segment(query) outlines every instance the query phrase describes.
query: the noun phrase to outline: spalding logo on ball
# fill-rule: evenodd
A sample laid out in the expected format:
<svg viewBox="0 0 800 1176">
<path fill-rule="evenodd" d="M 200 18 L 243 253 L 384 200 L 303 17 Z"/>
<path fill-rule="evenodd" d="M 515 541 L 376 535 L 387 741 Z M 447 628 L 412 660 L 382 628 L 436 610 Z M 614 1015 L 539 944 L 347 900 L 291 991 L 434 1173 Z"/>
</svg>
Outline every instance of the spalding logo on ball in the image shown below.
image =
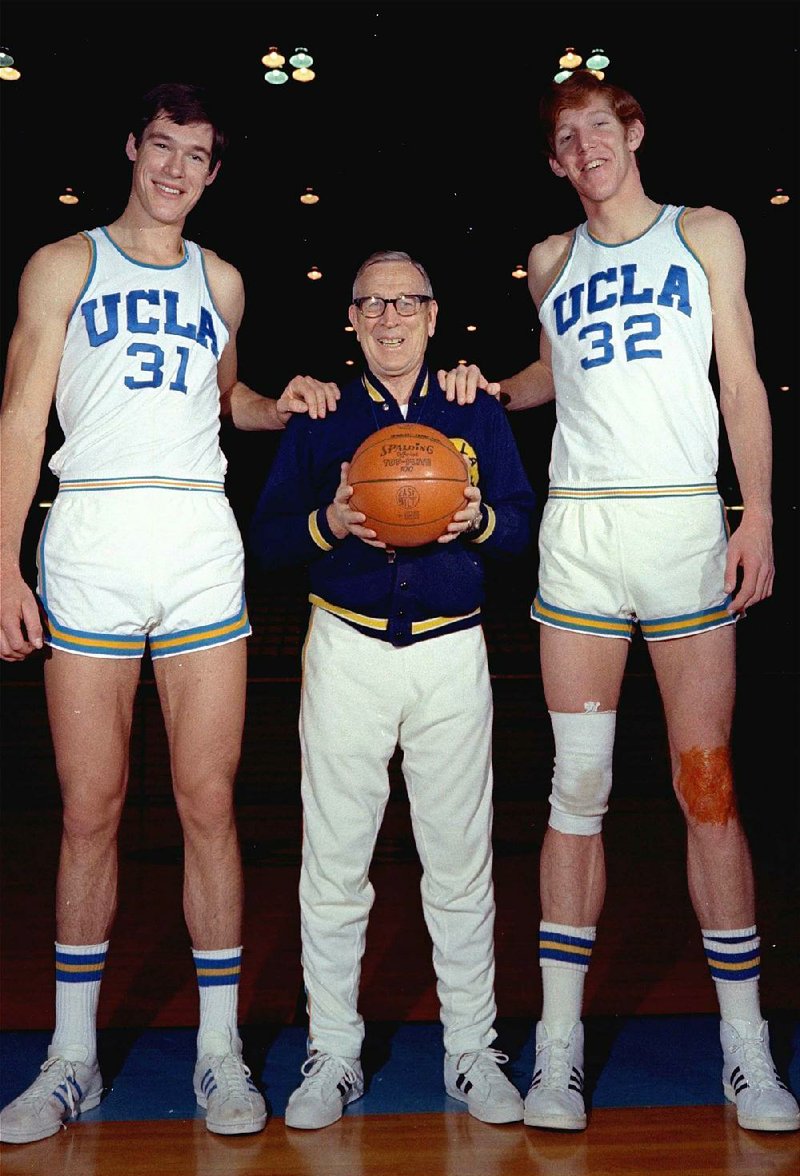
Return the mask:
<svg viewBox="0 0 800 1176">
<path fill-rule="evenodd" d="M 348 505 L 366 515 L 365 525 L 375 531 L 377 538 L 391 547 L 418 546 L 435 541 L 445 532 L 455 513 L 467 505 L 464 491 L 469 481 L 467 466 L 458 450 L 443 433 L 426 425 L 404 423 L 383 428 L 366 438 L 353 455 L 348 475 L 349 484 L 355 489 Z"/>
</svg>

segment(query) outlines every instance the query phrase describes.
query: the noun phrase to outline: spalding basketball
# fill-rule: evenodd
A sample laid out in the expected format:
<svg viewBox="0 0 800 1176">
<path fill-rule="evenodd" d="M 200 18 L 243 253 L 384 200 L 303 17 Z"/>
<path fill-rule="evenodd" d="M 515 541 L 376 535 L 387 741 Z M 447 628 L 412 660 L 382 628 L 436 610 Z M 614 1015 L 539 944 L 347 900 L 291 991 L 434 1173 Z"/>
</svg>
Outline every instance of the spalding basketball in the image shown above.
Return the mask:
<svg viewBox="0 0 800 1176">
<path fill-rule="evenodd" d="M 421 424 L 403 423 L 382 428 L 364 440 L 351 459 L 348 480 L 354 489 L 349 506 L 367 515 L 365 525 L 376 532 L 377 538 L 391 547 L 417 546 L 435 541 L 445 532 L 455 513 L 466 505 L 464 490 L 468 483 L 468 470 L 465 462 L 451 441 L 440 431 Z"/>
</svg>

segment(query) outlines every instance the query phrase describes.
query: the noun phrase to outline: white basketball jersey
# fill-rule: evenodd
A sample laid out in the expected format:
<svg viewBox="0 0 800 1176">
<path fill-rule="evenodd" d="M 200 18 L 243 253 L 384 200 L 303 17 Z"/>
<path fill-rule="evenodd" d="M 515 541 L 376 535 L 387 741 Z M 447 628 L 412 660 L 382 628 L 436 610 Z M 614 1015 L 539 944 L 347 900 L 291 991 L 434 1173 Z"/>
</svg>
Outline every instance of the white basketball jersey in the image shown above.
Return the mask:
<svg viewBox="0 0 800 1176">
<path fill-rule="evenodd" d="M 712 313 L 706 274 L 681 233 L 682 208 L 667 205 L 650 228 L 633 241 L 609 245 L 593 239 L 585 223 L 576 229 L 568 259 L 540 306 L 540 319 L 552 346 L 557 421 L 552 444 L 550 470 L 551 494 L 569 488 L 591 493 L 614 488 L 657 492 L 691 493 L 701 485 L 706 493 L 714 488 L 718 461 L 719 415 L 708 373 L 712 346 Z"/>
<path fill-rule="evenodd" d="M 129 479 L 146 482 L 156 478 L 220 481 L 227 464 L 219 444 L 220 413 L 217 364 L 230 333 L 216 308 L 208 286 L 202 253 L 198 245 L 184 240 L 182 260 L 173 266 L 150 265 L 134 260 L 116 246 L 105 228 L 85 232 L 92 246 L 91 270 L 69 320 L 54 402 L 66 440 L 50 462 L 52 473 L 63 480 Z"/>
</svg>

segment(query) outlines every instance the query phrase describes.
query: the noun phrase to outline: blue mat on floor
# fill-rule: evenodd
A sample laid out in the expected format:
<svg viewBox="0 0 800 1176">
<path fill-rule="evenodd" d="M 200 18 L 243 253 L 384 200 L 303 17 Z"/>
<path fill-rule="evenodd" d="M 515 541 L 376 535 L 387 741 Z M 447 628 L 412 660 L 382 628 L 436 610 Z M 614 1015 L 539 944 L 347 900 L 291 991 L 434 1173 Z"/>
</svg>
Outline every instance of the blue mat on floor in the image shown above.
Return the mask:
<svg viewBox="0 0 800 1176">
<path fill-rule="evenodd" d="M 668 1016 L 625 1018 L 589 1018 L 586 1022 L 586 1071 L 588 1100 L 591 1107 L 717 1105 L 723 1102 L 718 1022 L 714 1016 Z M 86 1115 L 86 1120 L 139 1121 L 200 1116 L 191 1087 L 197 1035 L 192 1028 L 140 1030 L 103 1030 L 99 1037 L 101 1064 L 109 1091 L 99 1107 Z M 438 1023 L 368 1024 L 363 1059 L 368 1088 L 364 1097 L 349 1108 L 347 1114 L 466 1112 L 466 1107 L 445 1095 L 442 1077 L 442 1032 Z M 283 1116 L 288 1096 L 301 1079 L 300 1067 L 305 1058 L 306 1038 L 303 1027 L 243 1028 L 245 1057 L 269 1102 L 273 1116 Z M 35 1078 L 51 1037 L 47 1031 L 0 1032 L 0 1106 L 14 1097 Z M 535 1047 L 531 1022 L 499 1022 L 497 1046 L 510 1055 L 509 1075 L 524 1095 L 530 1082 Z M 772 1016 L 770 1022 L 774 1059 L 796 1096 L 800 1093 L 800 1018 Z"/>
</svg>

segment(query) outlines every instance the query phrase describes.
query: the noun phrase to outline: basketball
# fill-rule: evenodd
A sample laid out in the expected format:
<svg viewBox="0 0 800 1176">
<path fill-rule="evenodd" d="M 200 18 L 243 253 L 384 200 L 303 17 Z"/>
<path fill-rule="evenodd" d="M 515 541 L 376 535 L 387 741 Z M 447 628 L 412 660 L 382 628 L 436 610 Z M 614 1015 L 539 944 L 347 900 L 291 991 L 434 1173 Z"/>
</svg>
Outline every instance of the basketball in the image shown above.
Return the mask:
<svg viewBox="0 0 800 1176">
<path fill-rule="evenodd" d="M 466 505 L 464 490 L 468 483 L 468 470 L 465 462 L 451 441 L 440 431 L 424 425 L 405 423 L 382 428 L 364 440 L 351 459 L 348 481 L 354 490 L 349 506 L 367 515 L 364 525 L 376 531 L 377 538 L 391 547 L 411 547 L 433 542 L 444 533 L 454 514 Z"/>
</svg>

